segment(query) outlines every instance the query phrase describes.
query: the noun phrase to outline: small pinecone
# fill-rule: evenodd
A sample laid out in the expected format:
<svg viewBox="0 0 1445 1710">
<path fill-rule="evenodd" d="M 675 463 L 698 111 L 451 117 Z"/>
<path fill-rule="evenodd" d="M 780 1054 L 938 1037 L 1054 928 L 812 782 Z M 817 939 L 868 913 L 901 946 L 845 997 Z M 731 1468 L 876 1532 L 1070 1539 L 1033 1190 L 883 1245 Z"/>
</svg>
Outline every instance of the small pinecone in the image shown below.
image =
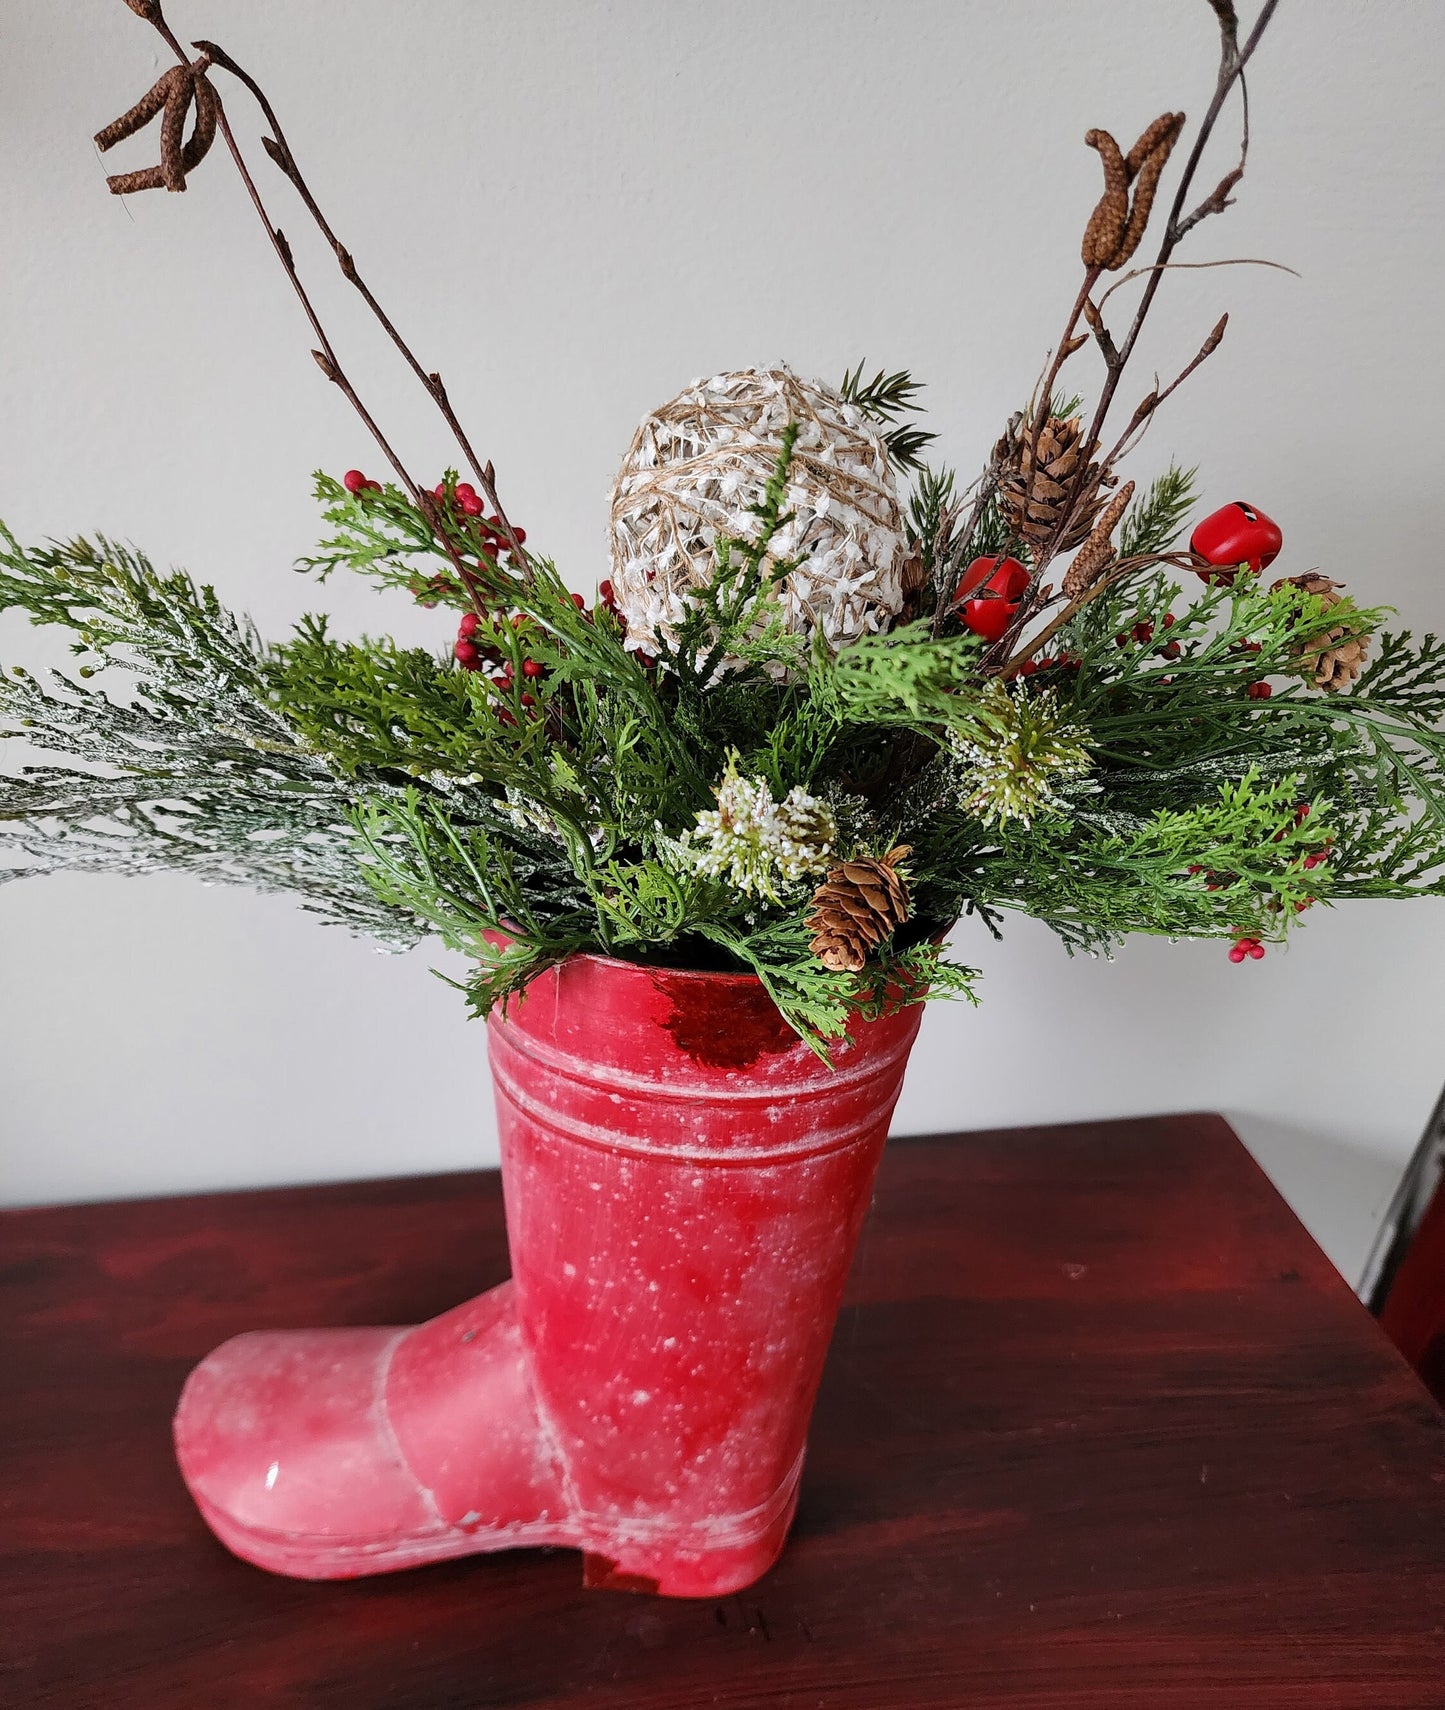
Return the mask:
<svg viewBox="0 0 1445 1710">
<path fill-rule="evenodd" d="M 1329 693 L 1347 689 L 1361 671 L 1368 651 L 1368 637 L 1355 635 L 1344 625 L 1316 637 L 1300 649 L 1301 664 L 1316 689 Z M 1337 590 L 1344 585 L 1312 571 L 1292 578 L 1281 578 L 1271 585 L 1271 593 L 1288 584 L 1318 598 L 1326 611 L 1341 602 Z"/>
<path fill-rule="evenodd" d="M 813 934 L 809 947 L 824 966 L 834 971 L 861 971 L 870 953 L 908 919 L 909 903 L 906 883 L 897 869 L 910 852 L 909 846 L 897 846 L 880 858 L 865 857 L 831 866 L 827 879 L 815 893 L 807 924 Z"/>
<path fill-rule="evenodd" d="M 1050 417 L 1039 432 L 1036 465 L 1028 422 L 1022 417 L 1015 417 L 995 450 L 1002 470 L 998 501 L 1014 533 L 1036 549 L 1042 549 L 1052 539 L 1073 486 L 1082 469 L 1082 492 L 1095 494 L 1077 507 L 1061 540 L 1057 544 L 1058 550 L 1071 550 L 1088 538 L 1103 501 L 1096 466 L 1088 461 L 1097 446 L 1084 444 L 1081 418 Z"/>
</svg>

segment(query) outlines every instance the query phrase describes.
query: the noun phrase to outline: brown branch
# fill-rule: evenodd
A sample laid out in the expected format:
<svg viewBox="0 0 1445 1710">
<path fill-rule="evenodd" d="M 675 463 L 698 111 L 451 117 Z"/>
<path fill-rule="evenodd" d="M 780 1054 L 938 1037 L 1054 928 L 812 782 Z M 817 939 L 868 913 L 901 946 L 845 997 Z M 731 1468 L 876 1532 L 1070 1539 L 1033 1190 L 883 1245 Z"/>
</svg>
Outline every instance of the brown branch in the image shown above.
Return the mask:
<svg viewBox="0 0 1445 1710">
<path fill-rule="evenodd" d="M 1101 465 L 1106 468 L 1114 463 L 1131 448 L 1127 443 L 1135 432 L 1147 423 L 1162 404 L 1218 347 L 1224 336 L 1229 317 L 1226 312 L 1216 324 L 1197 353 L 1173 381 L 1161 391 L 1156 386 L 1137 407 L 1128 425 Z"/>
<path fill-rule="evenodd" d="M 1033 465 L 1037 464 L 1038 443 L 1049 414 L 1054 387 L 1064 362 L 1079 347 L 1074 338 L 1081 315 L 1088 319 L 1090 296 L 1102 270 L 1098 267 L 1086 267 L 1084 279 L 1041 385 L 1029 427 Z"/>
<path fill-rule="evenodd" d="M 1242 83 L 1243 73 L 1277 7 L 1278 0 L 1264 0 L 1253 29 L 1243 47 L 1238 44 L 1237 20 L 1230 0 L 1209 0 L 1220 24 L 1221 54 L 1216 87 L 1190 151 L 1172 203 L 1159 250 L 1129 330 L 1114 361 L 1110 363 L 1087 437 L 1091 440 L 1098 438 L 1123 372 L 1132 353 L 1173 250 L 1189 228 L 1219 207 L 1206 206 L 1222 193 L 1220 186 L 1186 219 L 1183 212 L 1202 156 L 1227 98 L 1237 80 Z M 1246 103 L 1241 160 L 1229 189 L 1242 173 L 1248 146 L 1247 107 Z"/>
<path fill-rule="evenodd" d="M 1197 561 L 1188 553 L 1139 554 L 1119 561 L 1089 587 L 1065 605 L 1047 626 L 1007 659 L 996 673 L 1004 679 L 1017 674 L 1021 666 L 1036 655 L 1039 648 L 1047 644 L 1086 606 L 1123 580 L 1142 571 L 1164 565 L 1180 568 L 1193 568 Z"/>
<path fill-rule="evenodd" d="M 438 407 L 499 523 L 525 575 L 527 558 L 496 492 L 492 465 L 479 460 L 453 409 L 440 374 L 425 370 L 357 269 L 353 255 L 339 239 L 306 183 L 270 100 L 256 80 L 228 54 L 213 42 L 200 40 L 192 44 L 245 86 L 257 103 L 272 134 L 261 139 L 268 155 L 293 186 L 334 254 L 344 277 L 355 287 L 399 353 Z"/>
<path fill-rule="evenodd" d="M 1221 180 L 1214 190 L 1189 214 L 1176 222 L 1176 239 L 1181 238 L 1203 219 L 1212 214 L 1223 212 L 1231 203 L 1230 194 L 1244 176 L 1249 143 L 1249 101 L 1247 84 L 1241 72 L 1239 81 L 1242 111 L 1241 151 L 1239 162 Z"/>
<path fill-rule="evenodd" d="M 425 492 L 410 474 L 348 378 L 297 269 L 288 240 L 272 220 L 238 144 L 221 99 L 211 87 L 209 109 L 260 221 L 300 304 L 320 348 L 311 352 L 324 376 L 338 388 L 352 406 L 450 560 L 462 586 L 477 609 L 481 611 L 474 574 L 468 570 L 432 495 Z M 124 0 L 127 5 L 156 29 L 188 73 L 188 83 L 206 82 L 205 71 L 212 58 L 209 44 L 198 44 L 203 58 L 194 65 L 165 19 L 158 0 Z M 149 173 L 127 175 L 128 179 L 149 179 Z M 151 188 L 150 181 L 135 184 L 135 188 Z M 520 552 L 509 526 L 508 538 Z M 198 131 L 203 120 L 198 102 Z M 526 559 L 520 559 L 525 573 Z"/>
<path fill-rule="evenodd" d="M 1286 272 L 1297 278 L 1302 277 L 1297 270 L 1282 263 L 1265 258 L 1245 257 L 1241 258 L 1226 258 L 1205 262 L 1171 262 L 1132 269 L 1115 281 L 1099 299 L 1098 309 L 1102 310 L 1103 305 L 1114 292 L 1136 279 L 1161 269 L 1174 270 L 1208 270 L 1225 266 L 1244 265 L 1260 266 Z"/>
</svg>

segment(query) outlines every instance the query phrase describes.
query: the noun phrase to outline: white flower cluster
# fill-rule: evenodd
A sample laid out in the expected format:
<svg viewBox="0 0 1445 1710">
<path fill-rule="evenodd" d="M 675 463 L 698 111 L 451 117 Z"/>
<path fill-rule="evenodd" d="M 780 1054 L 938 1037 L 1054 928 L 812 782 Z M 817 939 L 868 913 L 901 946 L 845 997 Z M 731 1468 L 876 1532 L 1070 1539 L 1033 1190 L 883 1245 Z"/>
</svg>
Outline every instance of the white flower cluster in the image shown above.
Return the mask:
<svg viewBox="0 0 1445 1710">
<path fill-rule="evenodd" d="M 835 650 L 865 634 L 885 630 L 902 607 L 906 536 L 894 475 L 880 434 L 862 413 L 828 385 L 804 381 L 786 367 L 741 370 L 697 382 L 640 424 L 615 483 L 611 501 L 612 586 L 632 647 L 657 651 L 661 642 L 674 644 L 692 598 L 715 575 L 717 537 L 754 538 L 760 524 L 749 508 L 760 504 L 779 457 L 784 429 L 799 424 L 784 505 L 794 515 L 773 537 L 770 555 L 775 560 L 805 560 L 779 583 L 775 594 L 788 630 L 807 636 L 820 632 Z"/>
<path fill-rule="evenodd" d="M 828 805 L 795 786 L 781 802 L 775 801 L 764 778 L 744 778 L 731 763 L 717 789 L 717 808 L 698 813 L 696 827 L 681 840 L 695 868 L 706 875 L 721 878 L 745 894 L 778 902 L 778 882 L 791 883 L 825 870 L 836 846 L 837 824 Z"/>
</svg>

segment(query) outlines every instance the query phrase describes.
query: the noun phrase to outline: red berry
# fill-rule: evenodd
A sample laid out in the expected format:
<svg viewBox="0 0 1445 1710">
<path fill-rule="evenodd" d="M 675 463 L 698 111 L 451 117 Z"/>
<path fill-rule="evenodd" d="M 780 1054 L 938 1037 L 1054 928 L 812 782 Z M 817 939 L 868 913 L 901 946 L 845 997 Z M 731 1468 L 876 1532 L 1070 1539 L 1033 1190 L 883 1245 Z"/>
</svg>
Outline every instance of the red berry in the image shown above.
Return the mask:
<svg viewBox="0 0 1445 1710">
<path fill-rule="evenodd" d="M 1166 613 L 1162 619 L 1163 627 L 1168 628 L 1173 627 L 1176 621 L 1174 614 L 1170 613 Z"/>
<path fill-rule="evenodd" d="M 1140 644 L 1146 644 L 1154 639 L 1154 625 L 1147 621 L 1140 621 L 1134 625 L 1132 632 L 1133 639 Z"/>
<path fill-rule="evenodd" d="M 531 708 L 536 706 L 536 700 L 530 693 L 524 692 L 520 697 L 520 701 L 523 706 Z"/>
<path fill-rule="evenodd" d="M 473 499 L 477 497 L 475 489 L 469 482 L 458 482 L 455 489 L 458 499 Z"/>
<path fill-rule="evenodd" d="M 479 625 L 480 620 L 478 614 L 474 612 L 467 612 L 462 616 L 459 626 L 459 636 L 463 638 L 469 638 L 474 635 Z"/>
<path fill-rule="evenodd" d="M 464 514 L 470 517 L 480 516 L 483 508 L 480 500 L 473 494 L 467 495 L 458 490 L 457 503 Z"/>
<path fill-rule="evenodd" d="M 1253 941 L 1249 947 L 1248 954 L 1251 958 L 1256 960 L 1264 958 L 1265 953 L 1265 948 L 1263 944 L 1257 941 Z"/>
<path fill-rule="evenodd" d="M 524 544 L 527 538 L 527 532 L 524 528 L 517 526 L 512 529 L 512 536 L 519 545 Z"/>
<path fill-rule="evenodd" d="M 1240 943 L 1229 948 L 1228 957 L 1231 963 L 1240 964 L 1246 957 L 1247 951 Z"/>
<path fill-rule="evenodd" d="M 1041 662 L 1033 657 L 1024 661 L 1018 668 L 1017 674 L 1021 677 L 1031 676 L 1042 668 Z"/>
<path fill-rule="evenodd" d="M 382 483 L 372 480 L 368 480 L 363 483 L 361 491 L 368 492 L 383 492 Z"/>
<path fill-rule="evenodd" d="M 1249 684 L 1247 692 L 1250 699 L 1262 700 L 1270 698 L 1272 694 L 1272 687 L 1268 682 L 1260 681 Z"/>
<path fill-rule="evenodd" d="M 536 679 L 545 674 L 545 666 L 530 658 L 525 658 L 522 665 L 522 672 L 525 677 Z"/>
<path fill-rule="evenodd" d="M 434 497 L 440 501 L 444 501 L 447 496 L 445 482 L 437 484 L 433 491 Z"/>
<path fill-rule="evenodd" d="M 346 472 L 343 477 L 343 486 L 351 493 L 356 493 L 368 485 L 367 478 L 361 470 L 351 469 Z"/>
<path fill-rule="evenodd" d="M 463 636 L 458 638 L 453 649 L 455 659 L 464 669 L 473 670 L 480 668 L 481 658 L 479 650 L 472 641 Z"/>
<path fill-rule="evenodd" d="M 996 642 L 1008 631 L 1018 612 L 1018 605 L 1003 598 L 989 598 L 981 597 L 969 600 L 963 606 L 962 621 L 969 630 L 991 642 Z"/>
<path fill-rule="evenodd" d="M 1158 650 L 1164 658 L 1172 661 L 1178 659 L 1182 653 L 1182 645 L 1176 642 L 1172 641 L 1166 643 Z"/>
<path fill-rule="evenodd" d="M 586 603 L 584 598 L 580 593 L 572 592 L 571 597 L 572 602 L 578 611 L 582 611 L 586 609 Z"/>
</svg>

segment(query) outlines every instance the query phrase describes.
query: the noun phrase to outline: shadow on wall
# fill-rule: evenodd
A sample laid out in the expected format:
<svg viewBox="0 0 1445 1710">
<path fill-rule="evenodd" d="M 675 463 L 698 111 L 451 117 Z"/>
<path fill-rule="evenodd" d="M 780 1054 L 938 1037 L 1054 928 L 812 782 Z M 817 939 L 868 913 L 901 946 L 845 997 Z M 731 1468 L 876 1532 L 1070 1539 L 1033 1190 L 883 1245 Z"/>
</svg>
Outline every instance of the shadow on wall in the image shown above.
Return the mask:
<svg viewBox="0 0 1445 1710">
<path fill-rule="evenodd" d="M 1353 1288 L 1358 1282 L 1374 1236 L 1400 1178 L 1404 1162 L 1379 1151 L 1322 1136 L 1316 1131 L 1239 1111 L 1227 1111 L 1229 1120 L 1276 1186 L 1287 1193 L 1291 1206 Z"/>
</svg>

